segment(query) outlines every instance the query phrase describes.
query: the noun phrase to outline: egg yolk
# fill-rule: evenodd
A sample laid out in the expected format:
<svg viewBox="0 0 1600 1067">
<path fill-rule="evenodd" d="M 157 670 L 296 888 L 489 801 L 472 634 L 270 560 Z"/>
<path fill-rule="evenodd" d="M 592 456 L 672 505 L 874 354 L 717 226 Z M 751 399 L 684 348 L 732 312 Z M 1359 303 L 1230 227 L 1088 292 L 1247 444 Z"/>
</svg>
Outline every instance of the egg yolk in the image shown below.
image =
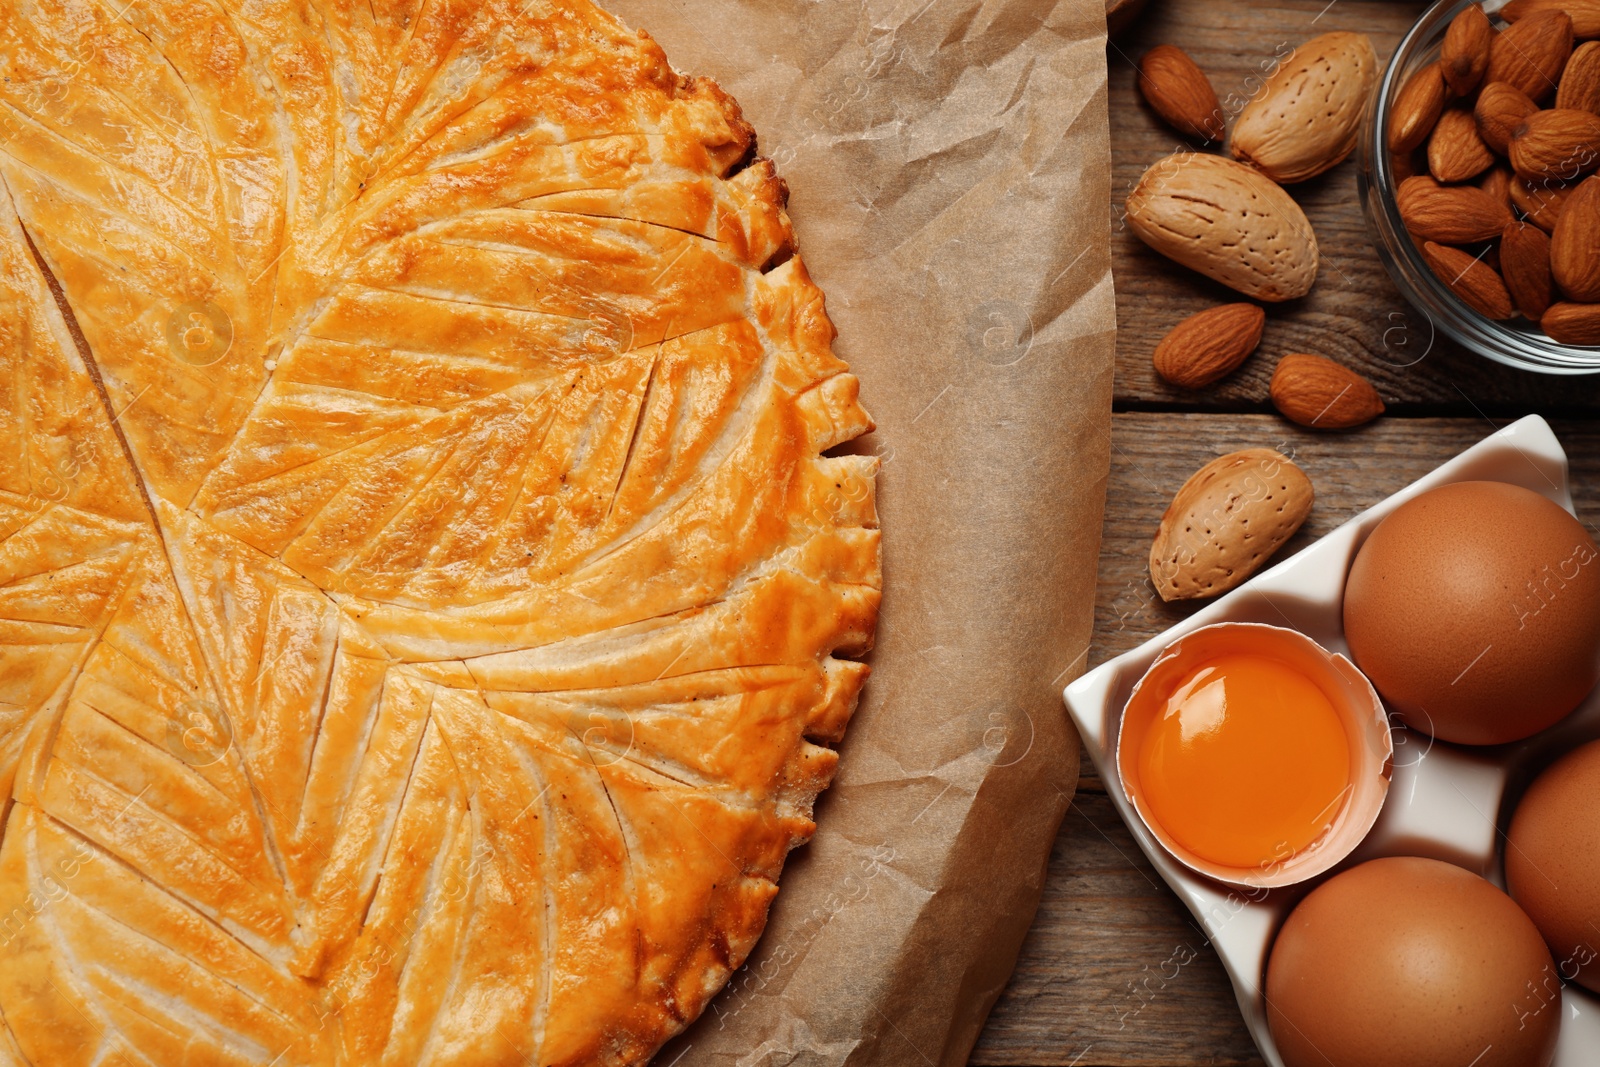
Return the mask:
<svg viewBox="0 0 1600 1067">
<path fill-rule="evenodd" d="M 1337 820 L 1351 789 L 1352 762 L 1349 739 L 1336 709 L 1320 687 L 1287 664 L 1265 656 L 1243 653 L 1216 656 L 1197 667 L 1173 692 L 1141 738 L 1137 762 L 1142 796 L 1152 817 L 1178 843 L 1209 862 L 1236 867 L 1269 867 L 1311 844 Z"/>
</svg>

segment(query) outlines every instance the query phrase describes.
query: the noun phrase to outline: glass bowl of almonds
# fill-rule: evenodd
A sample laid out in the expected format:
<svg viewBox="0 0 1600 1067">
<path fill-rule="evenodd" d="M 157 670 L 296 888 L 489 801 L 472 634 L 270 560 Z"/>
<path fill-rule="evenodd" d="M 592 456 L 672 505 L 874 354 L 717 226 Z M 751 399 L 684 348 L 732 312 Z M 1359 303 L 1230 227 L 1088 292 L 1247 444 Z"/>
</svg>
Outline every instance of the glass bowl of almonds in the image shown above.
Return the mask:
<svg viewBox="0 0 1600 1067">
<path fill-rule="evenodd" d="M 1359 194 L 1382 261 L 1403 295 L 1441 330 L 1465 346 L 1501 363 L 1555 375 L 1600 373 L 1600 175 L 1600 5 L 1590 0 L 1441 0 L 1428 9 L 1401 41 L 1376 89 L 1360 142 Z"/>
</svg>

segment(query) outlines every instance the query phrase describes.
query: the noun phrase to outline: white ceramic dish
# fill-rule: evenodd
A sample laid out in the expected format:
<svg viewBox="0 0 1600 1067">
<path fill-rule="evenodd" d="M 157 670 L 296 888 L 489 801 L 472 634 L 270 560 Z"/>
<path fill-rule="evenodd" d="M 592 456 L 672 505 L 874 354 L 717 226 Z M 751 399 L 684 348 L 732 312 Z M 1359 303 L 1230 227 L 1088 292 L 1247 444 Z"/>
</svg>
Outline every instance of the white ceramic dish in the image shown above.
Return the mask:
<svg viewBox="0 0 1600 1067">
<path fill-rule="evenodd" d="M 1084 675 L 1065 690 L 1065 701 L 1111 799 L 1151 863 L 1197 918 L 1231 979 L 1243 1016 L 1269 1066 L 1284 1067 L 1267 1027 L 1261 987 L 1267 955 L 1278 928 L 1296 902 L 1323 878 L 1280 889 L 1244 889 L 1209 880 L 1191 871 L 1167 853 L 1126 800 L 1117 768 L 1115 744 L 1121 712 L 1133 687 L 1165 647 L 1190 630 L 1221 621 L 1260 622 L 1299 630 L 1332 651 L 1348 655 L 1341 625 L 1343 584 L 1355 553 L 1374 526 L 1400 503 L 1438 485 L 1467 480 L 1495 480 L 1528 487 L 1572 511 L 1565 454 L 1545 420 L 1531 415 L 1498 432 L 1162 634 Z M 1381 815 L 1366 839 L 1336 871 L 1378 856 L 1413 855 L 1444 859 L 1481 874 L 1503 887 L 1502 843 L 1512 807 L 1530 780 L 1561 753 L 1600 736 L 1600 693 L 1598 689 L 1569 718 L 1523 742 L 1490 748 L 1457 747 L 1396 726 L 1393 780 Z M 1557 1003 L 1530 990 L 1526 1011 L 1560 1010 L 1563 1015 L 1556 1067 L 1591 1067 L 1600 1061 L 1600 998 L 1568 985 Z"/>
</svg>

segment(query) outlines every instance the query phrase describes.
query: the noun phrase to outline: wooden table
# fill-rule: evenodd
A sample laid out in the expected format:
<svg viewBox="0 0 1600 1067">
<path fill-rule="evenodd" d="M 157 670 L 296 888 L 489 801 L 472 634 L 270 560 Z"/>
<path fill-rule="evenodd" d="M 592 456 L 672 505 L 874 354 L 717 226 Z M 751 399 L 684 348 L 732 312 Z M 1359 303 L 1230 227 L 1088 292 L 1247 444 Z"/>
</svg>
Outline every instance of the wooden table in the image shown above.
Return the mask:
<svg viewBox="0 0 1600 1067">
<path fill-rule="evenodd" d="M 1581 516 L 1593 526 L 1600 516 L 1600 421 L 1600 378 L 1555 379 L 1502 368 L 1433 335 L 1427 320 L 1399 297 L 1373 251 L 1358 204 L 1353 161 L 1291 190 L 1313 223 L 1322 252 L 1321 277 L 1308 298 L 1271 308 L 1262 347 L 1238 373 L 1201 394 L 1185 393 L 1164 385 L 1152 372 L 1149 353 L 1168 329 L 1188 313 L 1238 297 L 1150 252 L 1119 222 L 1121 201 L 1148 165 L 1180 144 L 1135 92 L 1132 60 L 1157 43 L 1179 43 L 1206 69 L 1226 107 L 1248 95 L 1263 62 L 1318 33 L 1333 30 L 1367 31 L 1384 60 L 1425 5 L 1367 0 L 1153 0 L 1145 15 L 1108 49 L 1113 166 L 1112 244 L 1119 324 L 1110 477 L 1090 667 L 1145 641 L 1194 609 L 1160 603 L 1148 582 L 1144 559 L 1160 515 L 1181 482 L 1209 458 L 1245 446 L 1272 446 L 1290 453 L 1313 480 L 1317 496 L 1312 518 L 1283 552 L 1290 554 L 1514 418 L 1534 411 L 1549 417 L 1570 454 Z M 995 1008 L 970 1062 L 985 1065 L 1237 1065 L 1262 1063 L 1240 1019 L 1230 986 L 1198 927 L 1141 855 L 1086 760 L 1077 798 L 1055 847 L 1043 902 L 1009 988 Z M 1353 434 L 1303 432 L 1275 415 L 1267 401 L 1268 380 L 1279 356 L 1296 350 L 1327 355 L 1362 371 L 1378 386 L 1389 408 L 1386 417 Z"/>
</svg>

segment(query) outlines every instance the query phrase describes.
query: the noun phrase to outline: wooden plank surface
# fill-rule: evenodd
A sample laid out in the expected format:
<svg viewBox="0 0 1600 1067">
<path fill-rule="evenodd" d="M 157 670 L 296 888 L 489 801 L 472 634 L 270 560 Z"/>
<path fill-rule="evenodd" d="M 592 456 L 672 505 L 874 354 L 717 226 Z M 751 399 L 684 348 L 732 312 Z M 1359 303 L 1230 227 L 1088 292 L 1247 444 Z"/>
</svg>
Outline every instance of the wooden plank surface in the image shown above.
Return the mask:
<svg viewBox="0 0 1600 1067">
<path fill-rule="evenodd" d="M 1282 449 L 1307 471 L 1318 495 L 1311 518 L 1279 558 L 1284 558 L 1523 413 L 1547 414 L 1569 451 L 1580 514 L 1594 529 L 1600 517 L 1600 421 L 1600 378 L 1556 380 L 1504 368 L 1459 349 L 1399 296 L 1376 257 L 1358 201 L 1355 159 L 1313 181 L 1290 187 L 1315 227 L 1323 262 L 1317 287 L 1303 299 L 1271 307 L 1262 348 L 1236 374 L 1200 394 L 1172 389 L 1153 375 L 1149 354 L 1168 329 L 1188 313 L 1239 297 L 1147 250 L 1121 221 L 1121 201 L 1150 164 L 1184 145 L 1149 109 L 1136 93 L 1133 60 L 1157 43 L 1180 43 L 1209 74 L 1226 110 L 1236 114 L 1274 59 L 1315 34 L 1338 29 L 1369 33 L 1383 61 L 1425 4 L 1366 0 L 1151 0 L 1145 14 L 1108 49 L 1113 175 L 1112 246 L 1119 326 L 1111 464 L 1090 667 L 1152 638 L 1196 608 L 1162 604 L 1148 582 L 1145 562 L 1151 536 L 1172 494 L 1188 475 L 1215 455 L 1252 445 Z M 972 1057 L 973 1064 L 1172 1067 L 1262 1063 L 1239 1016 L 1231 987 L 1198 927 L 1144 859 L 1085 760 L 1079 794 L 1054 849 L 1042 905 L 1014 975 Z M 1304 350 L 1334 357 L 1368 375 L 1389 403 L 1389 416 L 1353 434 L 1322 434 L 1300 430 L 1271 413 L 1266 386 L 1279 355 Z"/>
</svg>

